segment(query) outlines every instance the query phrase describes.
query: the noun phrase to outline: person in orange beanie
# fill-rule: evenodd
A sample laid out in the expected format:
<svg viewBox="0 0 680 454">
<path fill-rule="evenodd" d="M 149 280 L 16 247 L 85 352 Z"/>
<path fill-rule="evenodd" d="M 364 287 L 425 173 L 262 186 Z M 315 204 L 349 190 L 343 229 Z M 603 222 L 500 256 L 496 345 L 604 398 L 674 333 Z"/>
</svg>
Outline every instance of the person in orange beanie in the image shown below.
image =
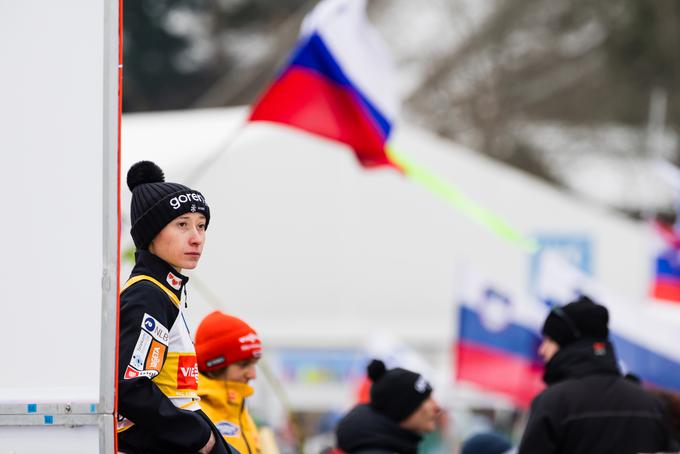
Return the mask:
<svg viewBox="0 0 680 454">
<path fill-rule="evenodd" d="M 205 317 L 198 326 L 195 339 L 198 367 L 200 376 L 198 393 L 201 399 L 200 405 L 203 410 L 214 423 L 226 441 L 234 447 L 242 454 L 260 454 L 261 450 L 257 428 L 245 405 L 245 399 L 253 393 L 253 388 L 248 385 L 249 381 L 256 378 L 256 365 L 261 355 L 262 348 L 259 337 L 255 330 L 241 319 L 215 310 Z"/>
</svg>

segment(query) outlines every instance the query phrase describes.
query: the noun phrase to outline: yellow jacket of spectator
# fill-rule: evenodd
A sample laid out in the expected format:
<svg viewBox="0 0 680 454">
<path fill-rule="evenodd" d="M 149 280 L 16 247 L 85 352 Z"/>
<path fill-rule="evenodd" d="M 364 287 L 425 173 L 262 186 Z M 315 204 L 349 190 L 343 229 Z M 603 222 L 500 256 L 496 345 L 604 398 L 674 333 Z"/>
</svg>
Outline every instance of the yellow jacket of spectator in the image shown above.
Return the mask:
<svg viewBox="0 0 680 454">
<path fill-rule="evenodd" d="M 246 384 L 242 383 L 212 379 L 200 373 L 198 393 L 201 399 L 200 407 L 214 423 L 228 443 L 238 450 L 242 454 L 260 454 L 260 443 L 257 428 L 245 405 L 245 399 L 253 394 L 253 388 Z"/>
</svg>

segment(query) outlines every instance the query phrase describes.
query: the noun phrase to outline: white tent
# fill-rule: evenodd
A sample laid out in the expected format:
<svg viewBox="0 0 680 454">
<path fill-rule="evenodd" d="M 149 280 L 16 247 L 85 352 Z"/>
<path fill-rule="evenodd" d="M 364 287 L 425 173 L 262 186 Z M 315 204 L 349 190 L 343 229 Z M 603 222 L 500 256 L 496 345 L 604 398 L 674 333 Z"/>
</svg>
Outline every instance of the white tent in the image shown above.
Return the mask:
<svg viewBox="0 0 680 454">
<path fill-rule="evenodd" d="M 469 262 L 513 292 L 527 293 L 537 259 L 487 231 L 433 194 L 392 169 L 366 170 L 360 167 L 347 147 L 284 126 L 267 123 L 244 124 L 245 109 L 215 109 L 207 110 L 123 115 L 122 179 L 133 162 L 143 159 L 155 160 L 165 171 L 167 180 L 182 182 L 201 191 L 207 197 L 212 215 L 204 256 L 190 283 L 189 302 L 193 325 L 215 307 L 242 317 L 256 327 L 270 347 L 361 348 L 375 331 L 388 331 L 433 358 L 436 368 L 448 368 L 448 354 L 454 334 L 458 266 Z M 650 274 L 649 235 L 646 226 L 576 200 L 540 181 L 417 128 L 401 124 L 391 143 L 446 179 L 465 194 L 528 235 L 577 240 L 585 250 L 591 274 L 605 286 L 638 305 L 645 301 Z M 129 210 L 129 190 L 123 189 L 123 211 Z M 214 162 L 208 159 L 229 141 L 229 145 Z M 123 229 L 123 245 L 131 245 L 126 224 Z M 240 131 L 233 142 L 229 139 L 236 129 Z"/>
</svg>

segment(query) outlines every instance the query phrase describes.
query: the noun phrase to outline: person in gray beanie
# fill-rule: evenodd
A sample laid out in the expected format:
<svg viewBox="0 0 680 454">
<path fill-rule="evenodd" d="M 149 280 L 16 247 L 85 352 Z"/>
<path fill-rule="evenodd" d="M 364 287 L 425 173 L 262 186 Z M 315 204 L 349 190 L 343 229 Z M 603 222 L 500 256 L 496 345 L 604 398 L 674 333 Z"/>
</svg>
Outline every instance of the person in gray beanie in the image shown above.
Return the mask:
<svg viewBox="0 0 680 454">
<path fill-rule="evenodd" d="M 609 312 L 604 306 L 597 304 L 585 295 L 562 307 L 553 307 L 546 319 L 542 329 L 543 340 L 537 352 L 546 361 L 543 378 L 548 387 L 534 398 L 526 428 L 518 450 L 519 454 L 547 454 L 558 453 L 581 454 L 630 454 L 672 451 L 675 447 L 664 408 L 660 401 L 642 389 L 640 385 L 624 378 L 619 369 L 613 346 L 609 340 Z"/>
<path fill-rule="evenodd" d="M 432 397 L 432 387 L 422 375 L 402 368 L 387 369 L 381 360 L 372 360 L 367 369 L 368 375 L 372 383 L 369 403 L 357 405 L 341 419 L 336 429 L 336 436 L 339 448 L 346 453 L 375 454 L 384 453 L 415 454 L 423 434 L 436 430 L 436 421 L 441 412 L 440 408 Z"/>
</svg>

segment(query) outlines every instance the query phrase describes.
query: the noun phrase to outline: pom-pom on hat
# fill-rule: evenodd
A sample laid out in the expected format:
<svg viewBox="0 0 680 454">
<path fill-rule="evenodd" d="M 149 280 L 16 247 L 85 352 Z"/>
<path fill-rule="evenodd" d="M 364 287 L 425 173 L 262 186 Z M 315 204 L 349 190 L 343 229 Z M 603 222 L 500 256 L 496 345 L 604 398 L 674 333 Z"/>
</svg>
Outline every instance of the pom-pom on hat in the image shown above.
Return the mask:
<svg viewBox="0 0 680 454">
<path fill-rule="evenodd" d="M 198 326 L 195 339 L 195 346 L 199 371 L 204 372 L 216 371 L 236 362 L 248 359 L 260 358 L 262 349 L 260 340 L 254 329 L 241 319 L 223 313 L 219 311 L 214 311 L 205 317 Z"/>
<path fill-rule="evenodd" d="M 171 221 L 177 217 L 189 212 L 196 212 L 206 216 L 206 229 L 210 219 L 210 212 L 206 201 L 202 194 L 183 185 L 175 183 L 165 182 L 163 171 L 154 163 L 150 161 L 139 161 L 129 169 L 127 176 L 127 185 L 132 193 L 131 210 L 131 234 L 136 247 L 140 249 L 146 249 L 155 236 Z"/>
<path fill-rule="evenodd" d="M 401 422 L 410 416 L 432 393 L 432 387 L 420 374 L 401 368 L 396 368 L 388 370 L 382 361 L 373 359 L 368 366 L 367 371 L 372 384 L 370 392 L 370 404 L 373 409 L 396 422 Z"/>
<path fill-rule="evenodd" d="M 554 307 L 546 319 L 542 330 L 543 334 L 551 339 L 561 346 L 567 345 L 579 339 L 607 340 L 609 334 L 608 325 L 609 318 L 607 309 L 583 295 L 576 300 L 562 307 Z"/>
</svg>

